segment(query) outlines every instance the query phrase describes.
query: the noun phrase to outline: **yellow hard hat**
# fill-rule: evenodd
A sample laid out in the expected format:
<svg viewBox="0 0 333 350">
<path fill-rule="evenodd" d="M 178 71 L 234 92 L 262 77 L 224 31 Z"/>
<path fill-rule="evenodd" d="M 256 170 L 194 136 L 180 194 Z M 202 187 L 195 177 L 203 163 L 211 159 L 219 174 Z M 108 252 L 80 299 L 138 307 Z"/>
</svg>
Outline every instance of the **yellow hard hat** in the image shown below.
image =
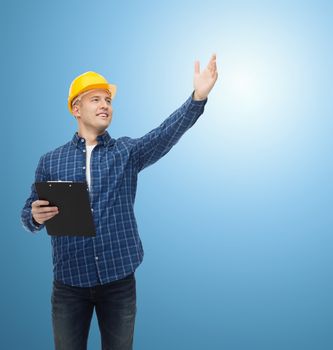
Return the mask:
<svg viewBox="0 0 333 350">
<path fill-rule="evenodd" d="M 117 89 L 116 85 L 110 84 L 108 82 L 103 76 L 97 73 L 92 71 L 87 72 L 82 74 L 75 78 L 72 82 L 69 89 L 68 102 L 68 107 L 70 112 L 72 113 L 72 103 L 75 98 L 82 93 L 89 90 L 96 89 L 104 89 L 109 91 L 112 99 L 114 98 L 116 93 Z"/>
</svg>

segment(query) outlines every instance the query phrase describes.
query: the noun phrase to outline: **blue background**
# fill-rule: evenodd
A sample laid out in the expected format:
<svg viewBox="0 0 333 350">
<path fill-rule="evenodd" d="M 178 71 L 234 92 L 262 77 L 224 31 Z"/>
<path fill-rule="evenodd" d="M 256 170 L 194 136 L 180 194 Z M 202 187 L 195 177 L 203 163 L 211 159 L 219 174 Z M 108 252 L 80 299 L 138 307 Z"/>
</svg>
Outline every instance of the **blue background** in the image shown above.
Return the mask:
<svg viewBox="0 0 333 350">
<path fill-rule="evenodd" d="M 60 1 L 19 1 L 3 3 L 1 12 L 2 60 L 2 95 L 1 183 L 2 195 L 1 214 L 3 226 L 1 237 L 1 349 L 53 349 L 50 300 L 52 277 L 51 244 L 45 229 L 35 235 L 25 231 L 20 224 L 20 212 L 29 193 L 39 156 L 67 142 L 76 130 L 76 122 L 67 109 L 66 102 L 69 85 L 74 77 L 88 70 L 98 71 L 119 88 L 114 104 L 113 120 L 108 130 L 113 137 L 127 136 L 139 137 L 158 125 L 187 99 L 192 92 L 194 61 L 199 58 L 203 69 L 213 52 L 217 53 L 219 79 L 209 97 L 204 114 L 163 159 L 140 173 L 135 208 L 139 228 L 145 251 L 145 260 L 137 271 L 138 310 L 135 334 L 135 349 L 150 350 L 191 349 L 264 350 L 333 350 L 332 213 L 332 153 L 333 7 L 329 1 L 164 1 L 121 2 L 117 1 Z M 97 322 L 94 316 L 89 337 L 89 349 L 98 349 L 100 342 Z"/>
</svg>

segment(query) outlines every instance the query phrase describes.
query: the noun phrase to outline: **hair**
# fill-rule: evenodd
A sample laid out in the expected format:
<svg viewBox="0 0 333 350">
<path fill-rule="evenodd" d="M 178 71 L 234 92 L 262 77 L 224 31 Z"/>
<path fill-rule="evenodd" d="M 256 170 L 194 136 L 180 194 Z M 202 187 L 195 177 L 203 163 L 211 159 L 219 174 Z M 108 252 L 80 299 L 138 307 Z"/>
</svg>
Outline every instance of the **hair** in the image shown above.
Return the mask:
<svg viewBox="0 0 333 350">
<path fill-rule="evenodd" d="M 95 89 L 90 89 L 92 90 L 88 90 L 80 94 L 73 99 L 71 104 L 73 108 L 74 105 L 76 105 L 81 102 L 82 97 L 89 93 L 93 90 Z M 109 90 L 103 89 L 104 90 L 108 92 L 110 96 L 110 98 L 111 96 L 112 98 L 111 93 Z"/>
<path fill-rule="evenodd" d="M 72 107 L 80 102 L 81 102 L 82 97 L 91 92 L 91 90 L 87 90 L 89 91 L 86 91 L 82 93 L 75 97 L 72 101 Z"/>
</svg>

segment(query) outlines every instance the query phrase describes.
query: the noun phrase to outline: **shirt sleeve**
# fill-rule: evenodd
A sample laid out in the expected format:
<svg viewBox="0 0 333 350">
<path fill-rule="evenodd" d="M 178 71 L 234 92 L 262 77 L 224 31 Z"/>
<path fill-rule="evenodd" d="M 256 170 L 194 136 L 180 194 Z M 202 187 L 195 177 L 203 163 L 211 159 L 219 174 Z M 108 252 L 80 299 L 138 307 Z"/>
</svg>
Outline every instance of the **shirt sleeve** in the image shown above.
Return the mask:
<svg viewBox="0 0 333 350">
<path fill-rule="evenodd" d="M 45 224 L 39 224 L 33 219 L 31 211 L 31 203 L 38 199 L 38 196 L 35 187 L 35 186 L 34 182 L 31 186 L 31 191 L 30 195 L 26 201 L 21 213 L 21 221 L 23 226 L 27 231 L 34 232 L 39 231 L 44 228 Z M 45 174 L 43 165 L 44 161 L 44 156 L 42 156 L 39 161 L 35 174 L 35 182 L 46 181 L 47 181 L 46 174 Z"/>
<path fill-rule="evenodd" d="M 207 101 L 207 97 L 205 100 L 194 100 L 193 97 L 194 91 L 182 106 L 175 111 L 159 126 L 140 138 L 134 139 L 134 152 L 135 162 L 137 165 L 138 172 L 151 165 L 164 156 L 178 142 L 181 137 L 197 120 L 204 111 L 204 107 Z"/>
</svg>

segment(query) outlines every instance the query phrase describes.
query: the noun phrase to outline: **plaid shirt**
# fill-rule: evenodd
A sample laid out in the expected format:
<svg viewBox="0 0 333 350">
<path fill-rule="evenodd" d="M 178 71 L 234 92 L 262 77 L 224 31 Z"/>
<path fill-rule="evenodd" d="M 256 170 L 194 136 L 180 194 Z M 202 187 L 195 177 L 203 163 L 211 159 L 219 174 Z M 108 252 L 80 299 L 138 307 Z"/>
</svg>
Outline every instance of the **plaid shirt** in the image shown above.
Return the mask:
<svg viewBox="0 0 333 350">
<path fill-rule="evenodd" d="M 88 287 L 106 283 L 123 278 L 135 271 L 142 261 L 144 253 L 138 230 L 134 212 L 134 205 L 138 173 L 164 156 L 178 141 L 181 137 L 196 121 L 203 112 L 207 99 L 200 101 L 195 101 L 192 94 L 185 103 L 173 113 L 159 126 L 140 138 L 121 137 L 114 140 L 107 131 L 97 137 L 97 144 L 91 153 L 91 179 L 90 200 L 96 232 L 96 236 L 92 237 L 78 236 L 51 236 L 54 279 L 73 286 Z M 35 174 L 35 181 L 69 181 L 82 182 L 86 181 L 86 154 L 85 139 L 81 138 L 76 131 L 71 141 L 60 147 L 43 155 L 40 159 Z M 25 229 L 32 232 L 40 231 L 45 225 L 39 225 L 32 219 L 31 208 L 32 202 L 38 199 L 34 184 L 32 184 L 30 197 L 26 201 L 21 216 L 22 223 Z"/>
</svg>

